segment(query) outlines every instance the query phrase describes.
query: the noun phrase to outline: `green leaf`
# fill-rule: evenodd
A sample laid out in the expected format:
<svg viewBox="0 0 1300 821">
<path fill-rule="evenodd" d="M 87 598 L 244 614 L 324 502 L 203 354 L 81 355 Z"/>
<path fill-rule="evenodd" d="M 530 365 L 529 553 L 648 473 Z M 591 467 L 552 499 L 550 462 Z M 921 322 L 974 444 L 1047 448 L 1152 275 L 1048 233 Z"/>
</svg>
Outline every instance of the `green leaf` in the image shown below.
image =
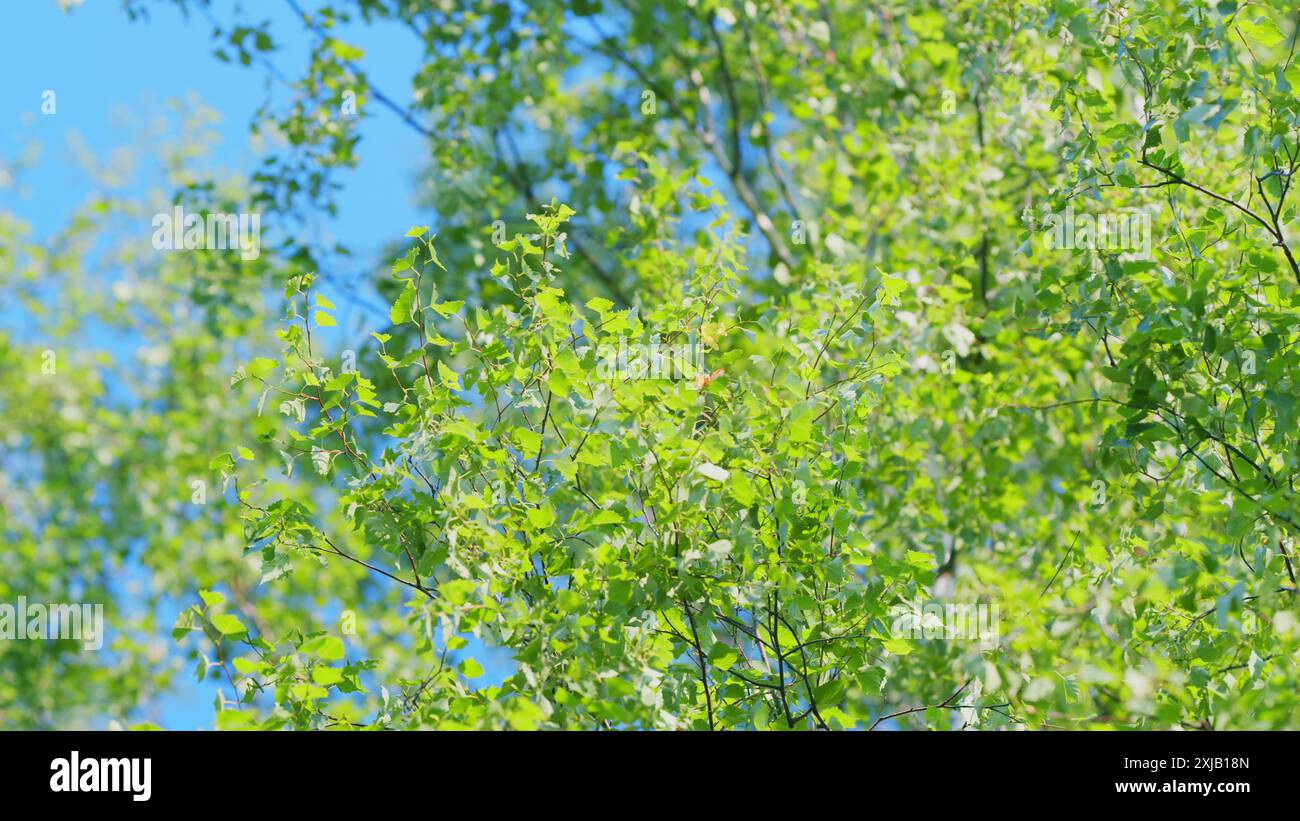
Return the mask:
<svg viewBox="0 0 1300 821">
<path fill-rule="evenodd" d="M 542 530 L 551 526 L 555 521 L 555 512 L 548 506 L 533 508 L 528 509 L 527 514 L 529 521 L 535 529 Z"/>
<path fill-rule="evenodd" d="M 256 379 L 263 379 L 277 368 L 279 364 L 277 360 L 261 357 L 252 360 L 247 367 L 246 371 L 249 377 Z"/>
<path fill-rule="evenodd" d="M 459 390 L 461 386 L 459 376 L 442 361 L 438 361 L 437 366 L 440 382 L 446 387 L 452 390 Z"/>
<path fill-rule="evenodd" d="M 308 641 L 301 648 L 303 653 L 328 661 L 334 661 L 343 659 L 345 654 L 345 646 L 341 639 L 330 635 L 322 635 Z"/>
<path fill-rule="evenodd" d="M 314 683 L 326 687 L 338 684 L 343 681 L 343 671 L 338 668 L 318 666 L 312 670 L 312 679 Z"/>
<path fill-rule="evenodd" d="M 200 590 L 199 594 L 203 602 L 205 607 L 214 607 L 225 601 L 225 597 L 223 593 L 204 590 Z"/>
<path fill-rule="evenodd" d="M 464 305 L 464 301 L 451 301 L 435 303 L 429 307 L 444 318 L 448 318 L 456 314 Z"/>
<path fill-rule="evenodd" d="M 213 625 L 223 636 L 230 636 L 243 634 L 247 632 L 246 628 L 238 618 L 229 614 L 217 614 L 210 617 Z"/>
<path fill-rule="evenodd" d="M 1257 43 L 1266 47 L 1275 47 L 1285 40 L 1286 36 L 1272 19 L 1262 15 L 1249 19 L 1238 19 L 1235 24 L 1237 28 L 1244 36 Z M 1251 9 L 1247 8 L 1242 13 L 1249 13 Z"/>
<path fill-rule="evenodd" d="M 413 307 L 416 294 L 416 289 L 413 281 L 407 280 L 404 289 L 390 309 L 390 319 L 393 324 L 398 325 L 413 321 L 414 317 Z"/>
</svg>

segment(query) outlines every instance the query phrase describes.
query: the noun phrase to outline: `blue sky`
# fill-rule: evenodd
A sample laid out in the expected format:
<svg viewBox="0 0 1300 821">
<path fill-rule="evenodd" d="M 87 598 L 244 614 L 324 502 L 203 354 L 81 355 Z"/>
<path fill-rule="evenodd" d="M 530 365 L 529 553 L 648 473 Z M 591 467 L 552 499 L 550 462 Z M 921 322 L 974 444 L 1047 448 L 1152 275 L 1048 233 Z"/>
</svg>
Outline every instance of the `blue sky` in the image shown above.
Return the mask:
<svg viewBox="0 0 1300 821">
<path fill-rule="evenodd" d="M 89 0 L 65 14 L 54 0 L 25 0 L 5 5 L 5 25 L 0 28 L 0 68 L 7 80 L 0 85 L 0 208 L 28 221 L 37 237 L 48 237 L 60 229 L 75 210 L 95 194 L 94 183 L 76 168 L 75 145 L 85 145 L 102 161 L 115 146 L 129 145 L 144 124 L 166 109 L 169 100 L 194 96 L 221 115 L 215 128 L 221 138 L 211 158 L 214 166 L 248 173 L 256 159 L 248 131 L 249 122 L 268 94 L 265 69 L 221 62 L 212 55 L 211 24 L 201 15 L 186 16 L 168 3 L 149 3 L 150 19 L 131 22 L 117 0 Z M 415 205 L 415 188 L 426 148 L 415 131 L 378 105 L 361 123 L 360 170 L 342 174 L 338 216 L 319 215 L 311 228 L 322 242 L 345 244 L 354 254 L 353 266 L 372 264 L 383 245 L 401 237 L 407 226 L 432 223 Z M 375 84 L 396 100 L 406 100 L 419 55 L 409 35 L 393 37 L 395 27 L 380 23 L 342 32 L 345 40 L 366 50 L 362 66 Z M 275 37 L 286 40 L 270 59 L 285 76 L 300 75 L 308 57 L 308 37 L 291 15 L 288 4 L 272 0 L 241 3 L 244 21 L 272 20 Z M 155 707 L 163 725 L 174 730 L 211 727 L 214 690 L 182 674 L 190 684 Z M 501 655 L 476 651 L 491 681 L 499 681 L 506 668 Z M 34 146 L 40 148 L 35 163 L 11 176 L 5 171 Z M 218 0 L 214 14 L 224 25 L 232 21 L 236 3 Z M 131 184 L 154 186 L 163 182 L 144 167 Z M 340 331 L 354 326 L 344 299 L 338 298 Z M 55 114 L 41 114 L 44 92 L 55 92 Z M 0 305 L 0 328 L 15 321 Z M 287 89 L 276 84 L 270 92 L 282 99 Z"/>
<path fill-rule="evenodd" d="M 41 162 L 21 177 L 22 186 L 0 186 L 0 205 L 22 214 L 41 233 L 52 231 L 91 190 L 71 169 L 70 140 L 79 135 L 94 150 L 125 143 L 134 127 L 165 107 L 165 101 L 193 94 L 220 113 L 220 143 L 214 156 L 218 165 L 248 170 L 253 159 L 247 127 L 256 108 L 265 98 L 265 70 L 218 61 L 212 54 L 211 27 L 205 18 L 191 14 L 188 19 L 168 4 L 151 4 L 150 20 L 131 22 L 115 0 L 90 0 L 66 14 L 51 0 L 26 0 L 6 8 L 6 24 L 0 32 L 0 63 L 7 81 L 0 85 L 0 157 L 10 160 L 34 139 L 42 146 Z M 421 168 L 422 147 L 417 133 L 379 107 L 362 125 L 360 153 L 364 171 L 345 174 L 339 216 L 322 226 L 360 255 L 375 249 L 400 226 L 421 221 L 413 202 L 414 181 Z M 348 40 L 366 50 L 363 67 L 380 87 L 402 100 L 419 56 L 410 37 L 391 37 L 394 28 L 379 24 L 346 31 Z M 289 13 L 287 4 L 265 0 L 241 5 L 257 9 L 255 20 L 269 19 L 285 39 L 271 60 L 291 77 L 305 66 L 309 42 Z M 57 112 L 52 116 L 40 115 L 42 95 L 47 89 L 56 92 Z M 233 3 L 217 2 L 216 16 L 228 23 Z M 283 99 L 283 85 L 272 88 Z"/>
</svg>

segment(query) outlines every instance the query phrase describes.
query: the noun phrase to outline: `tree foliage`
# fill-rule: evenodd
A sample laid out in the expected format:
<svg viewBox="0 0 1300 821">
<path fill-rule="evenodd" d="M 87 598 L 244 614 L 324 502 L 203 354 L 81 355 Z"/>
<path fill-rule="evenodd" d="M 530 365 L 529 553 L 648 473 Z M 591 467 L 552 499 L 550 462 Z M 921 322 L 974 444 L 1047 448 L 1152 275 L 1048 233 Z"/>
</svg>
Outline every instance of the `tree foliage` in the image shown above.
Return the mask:
<svg viewBox="0 0 1300 821">
<path fill-rule="evenodd" d="M 231 195 L 284 224 L 335 204 L 341 172 L 365 165 L 359 122 L 395 116 L 424 138 L 430 227 L 395 226 L 391 254 L 363 290 L 384 302 L 352 367 L 331 297 L 340 293 L 329 251 L 294 237 L 258 263 L 203 256 L 197 281 L 152 260 L 146 287 L 186 306 L 189 329 L 161 327 L 159 378 L 134 402 L 117 403 L 101 388 L 108 363 L 51 384 L 30 367 L 41 344 L 0 336 L 0 352 L 19 381 L 0 399 L 15 435 L 4 465 L 31 480 L 4 485 L 19 568 L 8 589 L 88 583 L 136 550 L 161 595 L 185 600 L 175 637 L 223 687 L 217 727 L 842 729 L 847 728 L 1266 728 L 1295 726 L 1297 474 L 1298 269 L 1291 184 L 1300 160 L 1300 22 L 1288 4 L 1181 2 L 724 3 L 342 1 L 292 7 L 295 29 L 249 20 L 219 3 L 127 1 L 134 16 L 205 10 L 218 56 L 283 79 L 276 52 L 291 37 L 313 44 L 289 101 L 268 99 L 252 129 L 282 139 L 240 191 L 220 194 L 195 179 L 176 180 L 177 197 L 212 205 Z M 346 32 L 369 24 L 399 30 L 421 54 L 408 90 L 377 88 Z M 995 643 L 904 631 L 897 615 L 919 601 L 997 607 Z M 72 653 L 64 660 L 81 679 L 106 678 L 89 707 L 125 714 L 167 679 L 125 679 Z M 1 647 L 0 664 L 27 672 L 0 688 L 16 704 L 41 704 L 45 670 L 22 648 Z M 15 238 L 11 287 L 75 274 Z M 679 374 L 649 378 L 609 351 L 700 351 Z M 199 513 L 138 495 L 188 495 L 189 474 L 222 487 Z M 39 548 L 55 540 L 92 555 L 69 574 Z M 135 676 L 149 652 L 123 632 L 114 654 Z M 76 310 L 148 329 L 151 317 L 92 303 Z"/>
</svg>

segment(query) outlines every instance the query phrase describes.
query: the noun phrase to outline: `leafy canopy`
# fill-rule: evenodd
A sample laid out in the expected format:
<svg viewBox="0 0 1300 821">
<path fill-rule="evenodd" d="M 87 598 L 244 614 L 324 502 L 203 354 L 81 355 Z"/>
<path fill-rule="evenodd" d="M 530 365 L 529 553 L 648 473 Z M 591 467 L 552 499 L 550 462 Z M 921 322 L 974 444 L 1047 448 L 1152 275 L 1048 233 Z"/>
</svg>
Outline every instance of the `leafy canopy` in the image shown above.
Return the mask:
<svg viewBox="0 0 1300 821">
<path fill-rule="evenodd" d="M 217 727 L 814 728 L 934 727 L 1229 728 L 1295 726 L 1296 615 L 1298 298 L 1292 182 L 1300 157 L 1296 14 L 1288 4 L 1007 2 L 849 3 L 402 2 L 355 0 L 293 7 L 295 29 L 212 11 L 216 55 L 273 75 L 281 42 L 306 38 L 312 53 L 289 102 L 268 101 L 253 129 L 284 139 L 239 193 L 271 223 L 333 208 L 340 173 L 365 166 L 359 122 L 394 115 L 426 139 L 425 195 L 434 223 L 395 237 L 381 274 L 347 289 L 330 251 L 295 237 L 259 262 L 202 256 L 197 281 L 157 262 L 147 281 L 193 309 L 194 328 L 153 328 L 166 355 L 149 404 L 117 406 L 98 387 L 110 363 L 52 385 L 31 374 L 38 345 L 3 336 L 0 352 L 22 381 L 1 400 L 30 466 L 5 534 L 22 556 L 12 589 L 60 585 L 38 546 L 58 537 L 119 564 L 136 538 L 161 591 L 187 601 L 174 633 L 205 676 L 222 680 Z M 373 85 L 348 31 L 395 22 L 421 55 L 407 94 Z M 996 643 L 903 630 L 897 613 L 921 602 L 997 607 Z M 608 353 L 618 350 L 702 350 L 680 374 L 647 378 Z M 133 502 L 131 488 L 180 495 L 191 472 L 225 488 L 203 510 Z M 72 276 L 1 224 L 26 260 L 8 282 Z M 89 689 L 97 709 L 122 711 L 166 679 Z M 14 703 L 39 699 L 34 661 L 5 646 L 0 663 L 26 671 L 10 688 Z M 361 345 L 339 321 L 337 302 L 374 298 Z M 113 497 L 92 516 L 53 497 L 87 498 L 106 481 Z M 1103 226 L 1131 216 L 1138 232 L 1116 245 Z M 197 4 L 130 1 L 139 16 Z M 212 190 L 180 180 L 182 197 L 213 203 Z M 105 672 L 68 654 L 64 662 L 85 678 Z M 151 447 L 140 426 L 169 433 L 168 448 Z M 110 473 L 94 447 L 117 441 Z M 145 658 L 125 636 L 114 652 Z"/>
</svg>

